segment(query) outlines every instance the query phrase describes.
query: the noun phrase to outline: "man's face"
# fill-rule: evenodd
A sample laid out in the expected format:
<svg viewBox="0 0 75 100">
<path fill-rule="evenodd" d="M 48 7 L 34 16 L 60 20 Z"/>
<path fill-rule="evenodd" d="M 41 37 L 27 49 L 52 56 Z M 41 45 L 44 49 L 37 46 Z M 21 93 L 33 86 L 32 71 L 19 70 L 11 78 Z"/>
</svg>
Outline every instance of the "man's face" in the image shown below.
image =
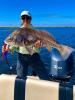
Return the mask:
<svg viewBox="0 0 75 100">
<path fill-rule="evenodd" d="M 30 24 L 31 20 L 31 17 L 27 16 L 28 15 L 24 15 L 22 16 L 21 17 L 21 22 L 24 23 Z"/>
</svg>

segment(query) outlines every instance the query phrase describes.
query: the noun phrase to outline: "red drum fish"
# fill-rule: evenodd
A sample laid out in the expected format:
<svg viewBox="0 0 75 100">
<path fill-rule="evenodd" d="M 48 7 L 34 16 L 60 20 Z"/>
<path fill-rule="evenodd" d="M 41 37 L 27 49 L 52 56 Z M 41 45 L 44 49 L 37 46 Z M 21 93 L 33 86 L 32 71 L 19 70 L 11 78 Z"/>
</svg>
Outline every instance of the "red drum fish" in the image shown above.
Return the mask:
<svg viewBox="0 0 75 100">
<path fill-rule="evenodd" d="M 9 45 L 13 45 L 11 44 L 19 46 L 23 46 L 27 47 L 27 46 L 31 45 L 35 46 L 34 45 L 38 39 L 39 41 L 40 39 L 41 45 L 42 43 L 41 47 L 45 47 L 50 51 L 51 48 L 54 47 L 58 49 L 63 56 L 64 51 L 63 50 L 63 46 L 57 43 L 57 41 L 51 36 L 53 35 L 49 35 L 51 34 L 46 31 L 38 30 L 37 30 L 29 28 L 19 28 L 13 32 L 12 33 L 11 39 L 10 37 L 7 37 L 6 41 Z"/>
</svg>

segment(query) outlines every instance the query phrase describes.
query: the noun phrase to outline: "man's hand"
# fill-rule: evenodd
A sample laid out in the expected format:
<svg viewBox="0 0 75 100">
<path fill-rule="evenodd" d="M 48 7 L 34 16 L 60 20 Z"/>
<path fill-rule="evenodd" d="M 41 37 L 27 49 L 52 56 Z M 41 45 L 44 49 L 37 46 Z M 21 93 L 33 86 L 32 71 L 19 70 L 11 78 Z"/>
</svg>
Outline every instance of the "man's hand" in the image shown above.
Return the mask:
<svg viewBox="0 0 75 100">
<path fill-rule="evenodd" d="M 34 48 L 38 48 L 42 47 L 42 44 L 40 40 L 37 40 L 34 45 L 36 47 Z"/>
</svg>

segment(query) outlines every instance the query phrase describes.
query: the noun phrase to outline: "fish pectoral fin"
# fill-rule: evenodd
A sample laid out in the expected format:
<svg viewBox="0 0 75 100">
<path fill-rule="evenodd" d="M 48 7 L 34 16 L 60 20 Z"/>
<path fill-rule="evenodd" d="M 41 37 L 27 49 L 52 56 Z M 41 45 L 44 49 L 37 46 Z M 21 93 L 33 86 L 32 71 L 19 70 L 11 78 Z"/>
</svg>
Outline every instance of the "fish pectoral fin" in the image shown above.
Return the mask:
<svg viewBox="0 0 75 100">
<path fill-rule="evenodd" d="M 47 44 L 46 47 L 48 50 L 49 52 L 51 50 L 52 46 L 51 46 Z"/>
</svg>

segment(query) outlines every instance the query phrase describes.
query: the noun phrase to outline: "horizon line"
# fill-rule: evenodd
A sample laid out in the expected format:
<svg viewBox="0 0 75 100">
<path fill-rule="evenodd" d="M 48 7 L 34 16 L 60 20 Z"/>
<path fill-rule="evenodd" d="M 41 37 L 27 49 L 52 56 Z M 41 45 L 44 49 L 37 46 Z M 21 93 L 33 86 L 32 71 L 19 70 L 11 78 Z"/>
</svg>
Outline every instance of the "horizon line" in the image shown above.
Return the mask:
<svg viewBox="0 0 75 100">
<path fill-rule="evenodd" d="M 46 25 L 42 26 L 43 25 L 39 26 L 39 25 L 36 26 L 37 25 L 31 27 L 75 27 L 75 26 L 44 26 Z M 14 28 L 18 28 L 20 26 L 0 26 L 0 28 L 5 27 Z"/>
</svg>

